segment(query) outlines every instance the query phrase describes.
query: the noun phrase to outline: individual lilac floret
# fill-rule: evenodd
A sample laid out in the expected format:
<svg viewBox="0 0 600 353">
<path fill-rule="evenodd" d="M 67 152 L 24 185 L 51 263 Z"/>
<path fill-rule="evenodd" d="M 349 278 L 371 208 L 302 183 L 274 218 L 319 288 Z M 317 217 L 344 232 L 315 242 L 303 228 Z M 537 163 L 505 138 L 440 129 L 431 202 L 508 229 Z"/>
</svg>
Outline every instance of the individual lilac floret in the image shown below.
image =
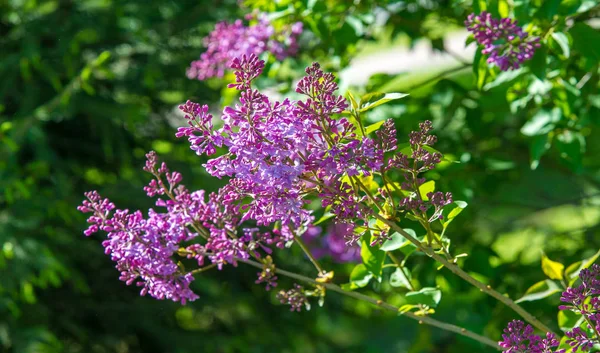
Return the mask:
<svg viewBox="0 0 600 353">
<path fill-rule="evenodd" d="M 555 348 L 559 346 L 559 342 L 553 333 L 547 333 L 544 339 L 534 333 L 533 328 L 519 320 L 514 320 L 509 323 L 502 336 L 503 340 L 498 343 L 505 353 L 565 353 L 564 349 L 555 350 Z"/>
<path fill-rule="evenodd" d="M 297 23 L 277 31 L 270 22 L 266 15 L 262 14 L 255 18 L 251 15 L 248 19 L 254 19 L 256 24 L 246 26 L 242 20 L 238 20 L 231 24 L 224 22 L 217 23 L 214 30 L 204 40 L 204 44 L 207 49 L 197 61 L 193 61 L 187 71 L 187 77 L 202 80 L 213 77 L 223 77 L 225 72 L 229 67 L 229 63 L 234 59 L 244 55 L 249 56 L 253 54 L 258 56 L 265 52 L 271 52 L 279 61 L 294 55 L 298 52 L 298 39 L 302 31 L 302 23 Z"/>
<path fill-rule="evenodd" d="M 483 12 L 479 15 L 471 14 L 465 22 L 468 31 L 473 33 L 475 40 L 484 47 L 482 54 L 489 55 L 487 62 L 494 63 L 503 71 L 518 69 L 523 62 L 532 58 L 536 49 L 540 46 L 539 37 L 532 37 L 519 26 L 517 25 L 517 21 L 509 18 L 495 19 L 488 12 Z"/>
</svg>

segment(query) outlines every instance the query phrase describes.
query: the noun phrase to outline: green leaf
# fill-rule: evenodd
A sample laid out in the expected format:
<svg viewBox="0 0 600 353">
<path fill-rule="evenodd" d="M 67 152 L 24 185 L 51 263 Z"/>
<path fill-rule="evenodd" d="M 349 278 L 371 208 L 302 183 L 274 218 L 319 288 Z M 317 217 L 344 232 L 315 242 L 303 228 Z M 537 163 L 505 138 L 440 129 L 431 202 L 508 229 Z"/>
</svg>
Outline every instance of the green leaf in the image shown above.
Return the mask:
<svg viewBox="0 0 600 353">
<path fill-rule="evenodd" d="M 542 256 L 541 264 L 543 272 L 551 279 L 558 280 L 562 280 L 563 278 L 564 265 L 558 262 L 550 260 L 544 253 Z"/>
<path fill-rule="evenodd" d="M 557 122 L 560 121 L 562 114 L 561 110 L 558 108 L 554 108 L 553 110 L 543 109 L 538 110 L 531 119 L 525 123 L 521 129 L 521 133 L 527 136 L 531 136 L 547 134 L 555 128 Z"/>
<path fill-rule="evenodd" d="M 500 17 L 504 18 L 509 17 L 510 13 L 510 7 L 507 0 L 498 0 L 498 12 L 500 16 Z"/>
<path fill-rule="evenodd" d="M 494 80 L 486 84 L 483 88 L 486 91 L 504 84 L 510 84 L 521 76 L 529 72 L 529 67 L 524 66 L 516 70 L 504 71 L 497 75 Z"/>
<path fill-rule="evenodd" d="M 410 272 L 407 268 L 403 267 L 403 269 L 399 268 L 396 268 L 395 272 L 390 276 L 390 285 L 393 287 L 402 287 L 407 289 L 411 289 L 412 286 L 410 282 L 411 276 Z"/>
<path fill-rule="evenodd" d="M 366 135 L 368 135 L 378 130 L 385 122 L 385 120 L 383 120 L 378 122 L 377 122 L 366 127 L 365 130 Z"/>
<path fill-rule="evenodd" d="M 518 303 L 526 301 L 534 301 L 542 299 L 550 296 L 554 294 L 562 291 L 559 287 L 554 281 L 549 280 L 545 280 L 537 283 L 531 286 L 526 292 L 524 296 L 514 302 Z"/>
<path fill-rule="evenodd" d="M 334 214 L 329 212 L 325 212 L 321 218 L 315 222 L 314 221 L 313 225 L 317 225 L 322 223 L 334 217 L 336 215 Z"/>
<path fill-rule="evenodd" d="M 559 45 L 563 52 L 563 55 L 567 58 L 571 57 L 570 56 L 570 49 L 569 40 L 566 34 L 561 32 L 553 32 L 552 35 L 553 40 Z"/>
<path fill-rule="evenodd" d="M 351 91 L 348 91 L 348 96 L 351 103 L 353 109 L 358 109 L 358 104 L 355 99 Z"/>
<path fill-rule="evenodd" d="M 428 201 L 430 199 L 427 195 L 428 193 L 436 191 L 435 190 L 435 181 L 431 180 L 430 180 L 419 186 L 419 192 L 421 196 L 421 197 L 424 201 Z"/>
<path fill-rule="evenodd" d="M 564 331 L 570 330 L 574 328 L 579 326 L 584 321 L 584 317 L 571 311 L 567 310 L 560 310 L 558 313 L 558 324 L 560 329 Z"/>
<path fill-rule="evenodd" d="M 364 34 L 365 30 L 365 26 L 363 22 L 358 18 L 354 16 L 351 15 L 346 17 L 346 23 L 350 25 L 354 30 L 356 35 L 360 37 Z"/>
<path fill-rule="evenodd" d="M 368 271 L 369 271 L 378 278 L 382 275 L 382 269 L 385 258 L 385 252 L 375 247 L 370 246 L 368 240 L 363 240 L 361 248 L 361 257 L 364 265 Z"/>
<path fill-rule="evenodd" d="M 365 287 L 373 277 L 373 274 L 368 271 L 364 264 L 359 264 L 355 266 L 350 275 L 350 283 L 343 285 L 343 289 L 347 290 L 351 290 Z"/>
<path fill-rule="evenodd" d="M 560 153 L 561 158 L 568 164 L 571 169 L 577 172 L 582 168 L 582 161 L 585 143 L 585 140 L 581 134 L 581 133 L 568 130 L 564 130 L 562 134 L 558 134 L 556 138 L 556 146 Z"/>
<path fill-rule="evenodd" d="M 535 170 L 539 165 L 540 158 L 544 155 L 546 151 L 548 151 L 551 145 L 550 143 L 550 139 L 548 134 L 544 135 L 539 135 L 535 136 L 531 139 L 530 146 L 530 166 L 532 170 Z"/>
<path fill-rule="evenodd" d="M 411 311 L 412 309 L 416 309 L 420 307 L 417 305 L 404 304 L 406 305 L 402 305 L 399 309 L 399 313 L 402 314 Z"/>
<path fill-rule="evenodd" d="M 600 34 L 597 30 L 582 22 L 576 22 L 569 32 L 571 34 L 573 41 L 573 48 L 587 58 L 593 62 L 597 62 L 600 61 Z"/>
<path fill-rule="evenodd" d="M 473 63 L 473 69 L 476 86 L 480 91 L 484 87 L 488 71 L 488 66 L 485 57 L 481 54 L 481 50 L 477 50 L 475 56 Z"/>
<path fill-rule="evenodd" d="M 396 232 L 394 232 L 382 245 L 380 249 L 384 251 L 393 251 L 400 248 L 402 245 L 406 240 L 400 233 Z"/>
<path fill-rule="evenodd" d="M 412 304 L 414 305 L 419 304 L 423 304 L 433 308 L 437 307 L 441 299 L 442 294 L 440 290 L 436 288 L 430 287 L 425 287 L 420 290 L 406 293 L 406 299 L 408 304 Z"/>
<path fill-rule="evenodd" d="M 32 304 L 36 302 L 36 298 L 34 290 L 32 283 L 25 281 L 26 282 L 22 282 L 21 290 L 21 294 L 24 301 L 29 304 Z"/>
<path fill-rule="evenodd" d="M 583 261 L 578 261 L 566 267 L 564 275 L 567 282 L 573 281 L 574 282 L 577 280 Z"/>
<path fill-rule="evenodd" d="M 360 108 L 359 112 L 364 112 L 386 103 L 395 100 L 408 96 L 408 94 L 398 93 L 384 93 L 376 92 L 374 93 L 369 93 L 361 97 L 360 102 Z"/>
<path fill-rule="evenodd" d="M 561 0 L 543 0 L 542 5 L 538 10 L 535 15 L 535 17 L 550 20 L 554 17 L 553 16 L 557 14 L 559 6 L 561 2 Z"/>
<path fill-rule="evenodd" d="M 400 249 L 404 247 L 408 246 L 407 243 L 411 245 L 413 244 L 404 238 L 400 233 L 394 232 L 390 237 L 390 238 L 383 243 L 380 249 L 384 251 L 392 251 Z M 414 230 L 410 229 L 403 229 L 409 234 L 416 238 L 416 234 Z"/>
<path fill-rule="evenodd" d="M 529 62 L 529 67 L 531 68 L 531 72 L 540 80 L 544 81 L 546 77 L 547 57 L 547 47 L 543 46 L 538 48 L 535 53 L 533 57 Z"/>
<path fill-rule="evenodd" d="M 455 206 L 445 218 L 443 222 L 442 223 L 444 228 L 445 228 L 451 223 L 453 219 L 461 213 L 468 205 L 468 202 L 458 200 L 453 203 Z"/>
<path fill-rule="evenodd" d="M 592 256 L 586 259 L 579 261 L 568 266 L 565 271 L 565 278 L 570 286 L 575 283 L 578 278 L 580 271 L 584 269 L 588 268 L 594 263 L 595 263 L 600 256 L 600 250 Z"/>
</svg>

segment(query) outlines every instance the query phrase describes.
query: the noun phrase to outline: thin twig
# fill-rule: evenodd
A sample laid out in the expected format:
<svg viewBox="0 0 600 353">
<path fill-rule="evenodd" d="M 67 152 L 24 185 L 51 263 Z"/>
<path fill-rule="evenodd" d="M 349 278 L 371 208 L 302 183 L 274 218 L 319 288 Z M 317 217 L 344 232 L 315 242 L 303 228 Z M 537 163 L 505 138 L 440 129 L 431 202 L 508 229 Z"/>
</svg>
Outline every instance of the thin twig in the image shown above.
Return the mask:
<svg viewBox="0 0 600 353">
<path fill-rule="evenodd" d="M 404 267 L 400 261 L 390 252 L 387 252 L 388 257 L 390 258 L 395 265 L 400 271 L 408 284 L 411 291 L 415 291 L 415 289 L 413 285 L 408 277 L 404 271 Z"/>
<path fill-rule="evenodd" d="M 317 270 L 319 274 L 321 274 L 325 272 L 318 262 L 311 253 L 307 246 L 306 245 L 301 239 L 299 236 L 295 236 L 294 238 L 296 242 L 300 247 L 306 255 Z"/>
<path fill-rule="evenodd" d="M 212 264 L 196 269 L 189 272 L 189 274 L 193 274 L 192 275 L 204 272 L 216 267 L 217 265 L 217 263 L 212 263 Z"/>
<path fill-rule="evenodd" d="M 427 316 L 419 316 L 411 312 L 403 312 L 397 307 L 381 300 L 378 300 L 360 293 L 351 291 L 346 291 L 337 285 L 330 283 L 320 283 L 313 279 L 299 274 L 276 268 L 275 273 L 298 280 L 303 282 L 322 286 L 330 290 L 358 300 L 364 301 L 372 304 L 387 310 L 395 312 L 417 321 L 421 324 L 425 324 L 468 337 L 481 343 L 494 348 L 500 351 L 501 349 L 496 342 L 488 338 L 458 326 L 442 322 Z M 261 264 L 252 260 L 241 259 L 236 260 L 258 268 L 262 268 Z"/>
<path fill-rule="evenodd" d="M 430 247 L 425 247 L 422 243 L 393 222 L 392 222 L 377 214 L 374 214 L 374 217 L 388 225 L 416 246 L 427 255 L 433 258 L 449 269 L 453 273 L 474 286 L 478 288 L 483 292 L 498 300 L 515 311 L 528 322 L 542 331 L 553 333 L 551 329 L 537 319 L 507 296 L 503 295 L 495 290 L 490 286 L 479 281 L 467 273 L 454 263 L 450 262 L 444 257 L 438 254 Z"/>
</svg>

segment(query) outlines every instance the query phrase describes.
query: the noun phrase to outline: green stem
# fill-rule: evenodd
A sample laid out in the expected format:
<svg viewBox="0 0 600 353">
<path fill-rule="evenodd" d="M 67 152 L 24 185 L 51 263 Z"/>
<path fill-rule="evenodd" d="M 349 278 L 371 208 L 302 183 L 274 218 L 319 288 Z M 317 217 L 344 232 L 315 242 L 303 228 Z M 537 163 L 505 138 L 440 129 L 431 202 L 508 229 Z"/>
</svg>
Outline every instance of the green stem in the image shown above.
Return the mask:
<svg viewBox="0 0 600 353">
<path fill-rule="evenodd" d="M 395 223 L 388 220 L 378 214 L 374 214 L 375 218 L 383 222 L 399 233 L 413 244 L 417 246 L 418 249 L 434 259 L 449 269 L 453 273 L 472 285 L 506 305 L 516 312 L 528 322 L 535 327 L 542 331 L 553 333 L 552 330 L 508 297 L 496 291 L 490 286 L 479 281 L 467 273 L 454 263 L 439 255 L 429 247 L 425 246 L 417 239 L 405 231 Z"/>
<path fill-rule="evenodd" d="M 216 263 L 212 263 L 212 264 L 190 271 L 189 273 L 193 275 L 204 272 L 216 267 L 217 265 Z"/>
<path fill-rule="evenodd" d="M 330 283 L 320 283 L 313 279 L 299 274 L 276 268 L 275 272 L 281 275 L 318 286 L 322 286 L 327 289 L 355 299 L 367 302 L 382 308 L 396 313 L 417 321 L 421 324 L 426 324 L 432 326 L 468 337 L 481 343 L 494 348 L 499 351 L 502 350 L 495 341 L 483 336 L 455 325 L 442 322 L 427 316 L 419 316 L 411 312 L 401 312 L 399 308 L 386 302 L 379 300 L 357 292 L 346 291 L 337 285 Z M 258 268 L 262 268 L 261 264 L 252 260 L 240 259 L 236 260 Z"/>
<path fill-rule="evenodd" d="M 519 314 L 524 319 L 535 327 L 542 331 L 547 332 L 554 333 L 553 331 L 520 306 L 507 296 L 505 296 L 491 288 L 492 287 L 477 280 L 464 271 L 454 263 L 434 252 L 432 248 L 425 246 L 417 239 L 405 231 L 395 223 L 376 213 L 373 213 L 374 217 L 387 225 L 391 228 L 398 232 L 417 247 L 421 251 L 433 258 L 449 269 L 453 273 L 472 285 L 506 305 Z M 372 212 L 370 208 L 363 206 L 367 212 Z M 326 187 L 325 185 L 317 181 L 312 182 Z"/>
<path fill-rule="evenodd" d="M 318 262 L 311 253 L 307 246 L 306 245 L 301 239 L 299 236 L 294 236 L 296 242 L 300 247 L 306 255 L 317 270 L 319 274 L 321 274 L 325 272 Z"/>
<path fill-rule="evenodd" d="M 371 201 L 377 208 L 380 212 L 383 212 L 383 210 L 379 205 L 370 191 L 360 180 L 358 177 L 350 177 L 350 180 L 354 180 L 360 188 L 362 188 L 364 192 L 365 192 L 367 196 Z"/>
</svg>

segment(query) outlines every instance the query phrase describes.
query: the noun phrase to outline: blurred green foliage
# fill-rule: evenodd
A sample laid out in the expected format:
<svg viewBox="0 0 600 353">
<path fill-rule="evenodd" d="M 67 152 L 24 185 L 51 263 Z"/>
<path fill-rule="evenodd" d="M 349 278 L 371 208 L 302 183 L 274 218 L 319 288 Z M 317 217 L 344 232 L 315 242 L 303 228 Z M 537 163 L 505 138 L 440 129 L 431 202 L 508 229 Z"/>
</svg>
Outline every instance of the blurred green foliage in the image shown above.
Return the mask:
<svg viewBox="0 0 600 353">
<path fill-rule="evenodd" d="M 595 15 L 594 2 L 579 0 L 547 1 L 526 0 L 504 1 L 277 1 L 247 0 L 243 9 L 234 0 L 216 1 L 7 0 L 0 3 L 0 221 L 0 352 L 482 352 L 486 350 L 472 341 L 381 312 L 365 304 L 329 294 L 325 307 L 298 314 L 276 304 L 274 296 L 252 282 L 256 271 L 243 267 L 202 275 L 194 284 L 202 299 L 186 306 L 139 296 L 136 288 L 124 286 L 96 238 L 83 238 L 84 218 L 75 209 L 85 190 L 96 189 L 122 207 L 147 209 L 152 206 L 141 189 L 148 178 L 141 171 L 144 153 L 153 148 L 174 168 L 182 172 L 188 187 L 215 190 L 220 184 L 207 176 L 185 141 L 175 141 L 174 132 L 180 121 L 174 107 L 185 99 L 222 105 L 234 98 L 221 92 L 222 81 L 196 82 L 186 79 L 185 67 L 202 52 L 202 38 L 217 21 L 238 18 L 251 9 L 267 11 L 281 23 L 302 20 L 308 32 L 302 36 L 303 51 L 298 59 L 269 63 L 269 77 L 258 84 L 267 86 L 279 81 L 278 89 L 284 93 L 312 60 L 334 70 L 344 68 L 367 43 L 380 49 L 403 37 L 410 46 L 420 39 L 429 40 L 432 50 L 444 51 L 443 38 L 448 29 L 460 28 L 468 12 L 486 9 L 540 28 L 546 47 L 522 70 L 502 74 L 475 58 L 472 68 L 444 75 L 373 75 L 366 87 L 351 88 L 359 93 L 371 91 L 411 93 L 409 97 L 387 103 L 364 114 L 370 123 L 393 117 L 402 139 L 424 119 L 433 119 L 440 142 L 437 148 L 457 163 L 446 163 L 428 174 L 439 190 L 449 190 L 470 204 L 447 230 L 456 253 L 468 253 L 460 265 L 478 279 L 517 299 L 531 286 L 547 278 L 541 264 L 543 250 L 549 259 L 568 265 L 593 256 L 600 247 L 600 177 L 598 123 L 600 100 L 598 93 L 599 32 L 584 21 Z M 496 338 L 515 313 L 435 265 L 424 256 L 412 256 L 408 264 L 422 287 L 437 287 L 443 293 L 434 317 Z M 523 306 L 557 329 L 557 294 L 538 301 L 523 302 Z M 387 282 L 367 286 L 362 291 L 401 304 L 407 289 Z M 276 262 L 305 273 L 311 270 L 297 252 L 294 257 L 279 254 Z M 349 276 L 353 265 L 336 266 L 336 274 Z M 396 275 L 388 268 L 381 270 L 385 279 Z"/>
</svg>

